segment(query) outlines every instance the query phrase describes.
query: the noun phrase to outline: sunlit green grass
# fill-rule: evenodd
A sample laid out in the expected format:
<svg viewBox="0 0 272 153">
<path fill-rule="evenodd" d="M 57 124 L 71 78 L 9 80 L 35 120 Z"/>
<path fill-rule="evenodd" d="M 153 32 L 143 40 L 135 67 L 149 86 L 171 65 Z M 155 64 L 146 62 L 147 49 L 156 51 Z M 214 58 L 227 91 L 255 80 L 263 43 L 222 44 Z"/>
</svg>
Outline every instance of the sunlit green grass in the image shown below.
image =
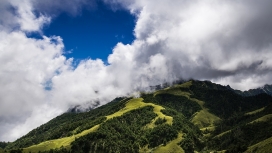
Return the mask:
<svg viewBox="0 0 272 153">
<path fill-rule="evenodd" d="M 178 96 L 184 96 L 188 98 L 189 98 L 190 94 L 187 92 L 183 92 L 179 89 L 181 88 L 175 87 L 170 87 L 172 88 L 167 88 L 163 90 L 160 90 L 154 93 L 154 97 L 155 96 L 159 94 L 170 94 Z"/>
<path fill-rule="evenodd" d="M 165 118 L 166 119 L 166 123 L 170 125 L 172 125 L 173 119 L 171 116 L 167 116 L 162 113 L 161 110 L 165 109 L 161 106 L 150 103 L 146 103 L 147 105 L 155 107 L 154 108 L 154 110 L 153 110 L 156 115 L 157 113 L 157 117 L 151 121 L 152 122 L 145 127 L 149 128 L 153 128 L 155 127 L 155 123 L 158 118 L 163 118 L 161 119 Z"/>
<path fill-rule="evenodd" d="M 208 130 L 209 131 L 214 131 L 215 130 L 215 126 L 211 127 L 206 127 L 199 129 L 202 131 Z"/>
<path fill-rule="evenodd" d="M 203 109 L 205 110 L 201 110 L 201 111 L 196 113 L 192 119 L 191 122 L 200 128 L 209 128 L 211 131 L 211 127 L 214 127 L 214 123 L 220 120 L 220 118 L 210 113 L 207 110 Z"/>
<path fill-rule="evenodd" d="M 268 115 L 263 116 L 249 123 L 250 124 L 254 123 L 255 122 L 265 122 L 271 119 L 272 119 L 272 114 L 268 114 Z"/>
<path fill-rule="evenodd" d="M 169 142 L 164 146 L 162 145 L 155 148 L 148 148 L 148 145 L 147 145 L 142 148 L 140 148 L 139 153 L 184 153 L 184 150 L 178 145 L 179 141 L 180 143 L 182 139 L 182 135 L 183 134 L 179 133 L 177 138 Z"/>
<path fill-rule="evenodd" d="M 75 141 L 75 139 L 85 135 L 91 132 L 93 132 L 97 130 L 99 126 L 100 125 L 97 125 L 87 130 L 85 130 L 80 133 L 79 134 L 68 137 L 66 137 L 58 139 L 46 141 L 36 145 L 31 146 L 27 148 L 24 148 L 23 151 L 28 153 L 29 152 L 31 151 L 32 153 L 35 152 L 47 150 L 54 149 L 62 147 L 69 148 L 71 142 Z"/>
<path fill-rule="evenodd" d="M 202 101 L 194 98 L 188 98 L 191 100 L 196 102 L 201 106 L 202 110 L 198 112 L 196 112 L 191 120 L 191 122 L 200 128 L 207 128 L 211 129 L 211 127 L 214 127 L 214 123 L 220 121 L 221 119 L 215 115 L 209 112 L 208 109 L 204 107 L 205 102 Z"/>
<path fill-rule="evenodd" d="M 71 142 L 75 140 L 75 137 L 73 136 L 69 137 L 67 137 L 59 139 L 47 141 L 41 143 L 36 145 L 31 146 L 27 148 L 23 149 L 23 152 L 27 153 L 30 152 L 36 152 L 48 150 L 57 148 L 64 147 L 68 148 Z"/>
<path fill-rule="evenodd" d="M 214 127 L 214 123 L 220 121 L 220 118 L 213 114 L 209 112 L 207 108 L 204 107 L 204 102 L 200 100 L 193 98 L 189 97 L 192 95 L 188 92 L 186 92 L 179 89 L 182 88 L 188 88 L 192 85 L 192 81 L 188 81 L 188 82 L 178 85 L 174 85 L 173 87 L 169 87 L 162 90 L 160 90 L 154 93 L 154 97 L 155 96 L 159 94 L 170 94 L 178 96 L 183 96 L 187 98 L 192 101 L 196 102 L 197 103 L 201 106 L 202 110 L 196 113 L 191 120 L 191 122 L 200 128 L 208 128 L 212 129 Z"/>
<path fill-rule="evenodd" d="M 134 98 L 136 99 L 132 99 L 127 102 L 126 107 L 113 114 L 106 116 L 107 117 L 107 121 L 108 120 L 114 117 L 118 117 L 123 115 L 123 114 L 128 112 L 134 109 L 143 108 L 141 107 L 149 106 L 145 103 L 141 101 L 144 99 L 140 98 Z"/>
<path fill-rule="evenodd" d="M 152 128 L 155 127 L 155 121 L 159 118 L 164 118 L 166 119 L 166 123 L 172 125 L 173 119 L 171 116 L 167 116 L 162 113 L 161 110 L 165 109 L 162 106 L 153 104 L 154 103 L 145 103 L 143 102 L 143 98 L 134 98 L 136 99 L 131 99 L 126 105 L 126 107 L 122 109 L 115 113 L 108 116 L 107 115 L 107 120 L 113 118 L 113 117 L 117 117 L 122 115 L 127 112 L 131 111 L 131 110 L 140 108 L 148 106 L 152 106 L 154 108 L 153 111 L 158 116 L 154 119 L 153 119 L 151 123 L 147 125 L 148 128 Z"/>
<path fill-rule="evenodd" d="M 270 151 L 272 151 L 272 137 L 270 138 L 269 138 L 254 145 L 250 146 L 246 152 L 244 153 L 266 153 Z"/>
<path fill-rule="evenodd" d="M 223 132 L 215 136 L 214 138 L 218 138 L 232 131 L 230 130 Z"/>
<path fill-rule="evenodd" d="M 183 134 L 179 133 L 177 138 L 169 142 L 164 146 L 160 146 L 154 150 L 154 153 L 184 153 L 184 151 L 178 144 L 182 139 L 182 135 Z"/>
<path fill-rule="evenodd" d="M 154 97 L 155 96 L 159 94 L 170 94 L 178 96 L 184 96 L 188 98 L 189 98 L 190 94 L 191 93 L 181 91 L 180 88 L 188 88 L 192 85 L 192 81 L 188 81 L 190 82 L 182 83 L 184 84 L 175 85 L 171 87 L 166 88 L 158 91 L 154 93 Z"/>
<path fill-rule="evenodd" d="M 272 119 L 272 114 L 268 114 L 268 115 L 263 116 L 247 124 L 252 124 L 256 122 L 265 122 L 271 119 Z M 213 138 L 217 138 L 223 136 L 223 135 L 228 133 L 232 130 L 227 130 L 229 131 L 226 131 L 222 133 L 221 133 L 218 135 Z"/>
<path fill-rule="evenodd" d="M 257 110 L 246 113 L 244 114 L 247 115 L 252 115 L 262 111 L 266 108 L 264 106 L 263 108 L 257 109 Z"/>
<path fill-rule="evenodd" d="M 42 151 L 59 148 L 62 147 L 69 148 L 71 143 L 74 141 L 76 140 L 74 139 L 88 134 L 88 133 L 96 131 L 99 128 L 100 124 L 97 125 L 87 130 L 85 130 L 78 134 L 68 137 L 66 137 L 58 139 L 46 141 L 36 145 L 31 146 L 27 148 L 24 148 L 24 152 L 28 152 L 27 153 L 31 151 L 32 153 L 35 152 Z M 148 106 L 150 106 L 154 107 L 153 111 L 157 114 L 157 116 L 149 125 L 150 127 L 154 127 L 155 126 L 154 123 L 158 117 L 167 119 L 166 123 L 172 125 L 173 118 L 169 116 L 164 115 L 161 111 L 163 109 L 165 109 L 161 106 L 150 103 L 144 103 L 142 98 L 136 98 L 128 101 L 125 107 L 117 112 L 107 116 L 107 120 L 103 122 L 105 122 L 108 120 L 113 118 L 114 117 L 118 117 L 123 115 L 123 114 L 128 112 L 132 110 Z"/>
</svg>

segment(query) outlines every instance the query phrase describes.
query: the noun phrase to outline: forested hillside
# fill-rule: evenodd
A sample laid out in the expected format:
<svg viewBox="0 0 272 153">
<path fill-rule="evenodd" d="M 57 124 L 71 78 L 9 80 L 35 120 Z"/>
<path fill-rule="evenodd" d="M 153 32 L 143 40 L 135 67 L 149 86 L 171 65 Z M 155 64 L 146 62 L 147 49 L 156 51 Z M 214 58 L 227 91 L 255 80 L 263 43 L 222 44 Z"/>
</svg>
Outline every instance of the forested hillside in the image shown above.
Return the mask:
<svg viewBox="0 0 272 153">
<path fill-rule="evenodd" d="M 272 135 L 272 97 L 265 93 L 257 94 L 253 96 L 246 96 L 241 94 L 227 86 L 218 85 L 208 81 L 196 81 L 192 80 L 187 82 L 173 85 L 150 93 L 142 92 L 139 98 L 127 97 L 117 98 L 105 105 L 86 112 L 67 112 L 57 117 L 45 124 L 33 130 L 26 135 L 11 143 L 0 143 L 1 147 L 0 152 L 64 152 L 83 153 L 91 152 L 100 153 L 110 152 L 114 153 L 141 152 L 187 152 L 185 153 L 218 151 L 227 152 L 260 152 L 271 149 Z"/>
</svg>

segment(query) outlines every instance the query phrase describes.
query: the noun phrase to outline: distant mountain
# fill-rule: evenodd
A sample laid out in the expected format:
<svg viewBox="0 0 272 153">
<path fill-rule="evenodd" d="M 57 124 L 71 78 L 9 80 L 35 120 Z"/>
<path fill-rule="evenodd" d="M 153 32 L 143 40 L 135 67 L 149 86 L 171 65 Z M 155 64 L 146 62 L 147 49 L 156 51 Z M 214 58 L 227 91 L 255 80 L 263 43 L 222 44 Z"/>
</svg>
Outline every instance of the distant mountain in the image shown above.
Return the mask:
<svg viewBox="0 0 272 153">
<path fill-rule="evenodd" d="M 141 93 L 140 98 L 128 97 L 120 97 L 115 99 L 107 104 L 97 108 L 86 110 L 86 112 L 78 111 L 78 106 L 33 130 L 26 135 L 11 143 L 3 143 L 0 153 L 5 151 L 30 153 L 40 152 L 61 153 L 65 152 L 80 153 L 87 153 L 91 152 L 100 153 L 113 153 L 117 152 L 124 153 L 139 153 L 183 152 L 187 153 L 200 152 L 224 152 L 228 153 L 251 152 L 270 152 L 272 148 L 272 96 L 262 92 L 247 96 L 238 91 L 233 90 L 230 86 L 224 86 L 207 81 L 198 81 L 193 80 L 185 82 L 180 82 L 172 85 L 168 84 L 161 85 L 153 88 L 156 91 L 149 93 Z M 262 91 L 272 91 L 266 85 Z"/>
<path fill-rule="evenodd" d="M 265 86 L 255 89 L 251 89 L 247 91 L 243 91 L 235 90 L 235 92 L 241 95 L 246 96 L 253 96 L 263 93 L 265 93 L 272 96 L 272 85 L 265 85 Z"/>
</svg>

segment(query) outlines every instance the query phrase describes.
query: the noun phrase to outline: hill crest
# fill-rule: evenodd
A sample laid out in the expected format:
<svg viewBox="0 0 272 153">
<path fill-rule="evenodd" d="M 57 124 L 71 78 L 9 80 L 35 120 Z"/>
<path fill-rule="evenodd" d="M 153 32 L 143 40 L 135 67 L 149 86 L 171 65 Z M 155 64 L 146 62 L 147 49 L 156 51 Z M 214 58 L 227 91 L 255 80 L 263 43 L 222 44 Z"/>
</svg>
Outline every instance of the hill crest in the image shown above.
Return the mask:
<svg viewBox="0 0 272 153">
<path fill-rule="evenodd" d="M 67 112 L 57 117 L 45 124 L 33 130 L 24 136 L 14 142 L 7 145 L 4 149 L 9 150 L 14 150 L 22 148 L 24 152 L 98 152 L 158 152 L 172 148 L 177 152 L 207 151 L 211 151 L 230 150 L 228 151 L 241 150 L 246 151 L 251 145 L 263 142 L 272 135 L 265 135 L 259 129 L 260 126 L 267 130 L 271 127 L 271 117 L 258 123 L 258 119 L 261 119 L 272 114 L 272 97 L 266 94 L 262 94 L 251 96 L 243 96 L 234 91 L 228 86 L 224 86 L 207 81 L 200 81 L 190 80 L 190 81 L 166 87 L 151 93 L 141 93 L 140 98 L 126 97 L 117 98 L 107 104 L 91 110 L 87 112 Z M 250 129 L 254 129 L 259 132 L 260 137 L 251 133 L 250 139 L 245 135 Z M 227 140 L 238 141 L 239 143 L 235 144 Z M 220 140 L 221 144 L 215 144 Z"/>
</svg>

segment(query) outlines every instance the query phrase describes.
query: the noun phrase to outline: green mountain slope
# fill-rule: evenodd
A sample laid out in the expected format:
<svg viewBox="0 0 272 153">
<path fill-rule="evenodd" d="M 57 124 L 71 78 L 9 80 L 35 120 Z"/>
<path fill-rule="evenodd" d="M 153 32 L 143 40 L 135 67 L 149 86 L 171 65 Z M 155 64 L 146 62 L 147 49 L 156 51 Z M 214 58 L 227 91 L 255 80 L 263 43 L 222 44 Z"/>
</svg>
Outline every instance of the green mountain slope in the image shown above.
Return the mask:
<svg viewBox="0 0 272 153">
<path fill-rule="evenodd" d="M 73 152 L 77 153 L 94 152 L 102 153 L 107 152 L 168 152 L 205 152 L 225 150 L 227 152 L 240 152 L 256 150 L 262 150 L 268 147 L 267 143 L 272 136 L 272 96 L 265 94 L 261 94 L 253 96 L 244 96 L 239 94 L 227 86 L 218 85 L 208 81 L 196 81 L 192 80 L 182 84 L 178 84 L 150 93 L 141 93 L 140 98 L 124 97 L 115 99 L 111 102 L 105 105 L 90 111 L 77 113 L 73 112 L 68 112 L 61 115 L 41 126 L 33 130 L 26 135 L 11 143 L 3 145 L 4 150 L 0 149 L 0 153 L 5 151 L 14 152 Z"/>
</svg>

